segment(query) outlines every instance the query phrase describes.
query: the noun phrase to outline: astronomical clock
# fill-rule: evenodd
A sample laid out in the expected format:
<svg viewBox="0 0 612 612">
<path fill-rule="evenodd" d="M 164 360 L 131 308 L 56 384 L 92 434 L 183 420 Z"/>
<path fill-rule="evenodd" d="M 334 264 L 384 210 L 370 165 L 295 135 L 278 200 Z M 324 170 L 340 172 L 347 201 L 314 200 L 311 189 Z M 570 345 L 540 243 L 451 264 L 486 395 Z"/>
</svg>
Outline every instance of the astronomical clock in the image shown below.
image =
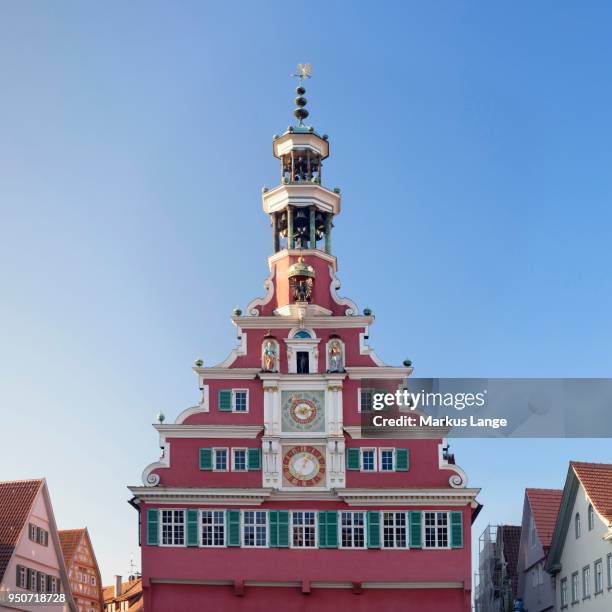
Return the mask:
<svg viewBox="0 0 612 612">
<path fill-rule="evenodd" d="M 323 391 L 283 391 L 281 397 L 282 427 L 282 432 L 325 432 L 325 396 Z"/>
<path fill-rule="evenodd" d="M 283 464 L 282 468 L 283 476 L 283 484 L 287 486 L 304 487 L 325 486 L 326 482 L 325 447 L 312 445 L 294 445 L 283 447 Z"/>
</svg>

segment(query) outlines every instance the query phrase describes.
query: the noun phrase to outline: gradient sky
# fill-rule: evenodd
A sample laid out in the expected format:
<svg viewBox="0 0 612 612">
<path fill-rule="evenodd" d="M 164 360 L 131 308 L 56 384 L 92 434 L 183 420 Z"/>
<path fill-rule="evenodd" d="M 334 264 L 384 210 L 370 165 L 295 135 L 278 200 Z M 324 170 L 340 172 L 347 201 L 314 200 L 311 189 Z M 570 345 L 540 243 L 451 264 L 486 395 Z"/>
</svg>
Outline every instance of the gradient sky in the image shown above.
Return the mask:
<svg viewBox="0 0 612 612">
<path fill-rule="evenodd" d="M 278 182 L 278 166 L 271 154 L 271 136 L 290 124 L 294 84 L 289 77 L 298 62 L 313 62 L 315 76 L 307 85 L 312 125 L 330 135 L 331 153 L 323 176 L 328 187 L 342 186 L 343 210 L 335 225 L 334 241 L 343 293 L 376 313 L 370 344 L 392 365 L 411 357 L 419 377 L 605 377 L 611 374 L 612 92 L 612 7 L 609 3 L 365 2 L 253 3 L 219 2 L 30 2 L 3 0 L 0 4 L 0 269 L 0 407 L 2 442 L 0 480 L 46 476 L 60 528 L 89 527 L 105 581 L 127 572 L 131 555 L 138 559 L 136 512 L 127 504 L 129 484 L 139 484 L 142 469 L 159 455 L 152 417 L 162 410 L 170 421 L 199 398 L 191 364 L 200 356 L 208 366 L 220 362 L 235 345 L 230 309 L 262 294 L 271 244 L 269 221 L 261 211 L 260 188 Z M 461 440 L 452 446 L 485 507 L 474 528 L 477 535 L 489 523 L 520 521 L 524 486 L 561 487 L 569 459 L 612 461 L 610 440 L 485 441 Z"/>
</svg>

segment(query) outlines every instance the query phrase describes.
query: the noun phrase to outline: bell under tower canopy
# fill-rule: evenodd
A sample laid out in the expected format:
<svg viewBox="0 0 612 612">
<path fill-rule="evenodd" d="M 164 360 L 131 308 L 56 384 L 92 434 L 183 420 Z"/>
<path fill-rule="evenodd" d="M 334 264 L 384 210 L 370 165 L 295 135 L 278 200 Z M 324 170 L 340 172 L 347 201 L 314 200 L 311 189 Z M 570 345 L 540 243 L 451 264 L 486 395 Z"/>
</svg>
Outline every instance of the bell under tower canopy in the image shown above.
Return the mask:
<svg viewBox="0 0 612 612">
<path fill-rule="evenodd" d="M 305 125 L 304 120 L 310 115 L 306 108 L 307 100 L 304 96 L 306 90 L 303 85 L 304 79 L 310 78 L 312 67 L 308 64 L 299 64 L 297 77 L 301 80 L 296 90 L 296 107 L 294 114 L 298 121 L 297 125 L 290 125 L 284 133 L 273 137 L 273 154 L 280 162 L 280 185 L 270 190 L 265 187 L 262 196 L 264 212 L 270 216 L 272 224 L 274 253 L 284 249 L 319 249 L 331 254 L 331 232 L 334 216 L 340 213 L 340 198 L 339 189 L 330 190 L 322 185 L 322 163 L 329 155 L 329 142 L 326 134 L 320 135 L 313 126 Z"/>
</svg>

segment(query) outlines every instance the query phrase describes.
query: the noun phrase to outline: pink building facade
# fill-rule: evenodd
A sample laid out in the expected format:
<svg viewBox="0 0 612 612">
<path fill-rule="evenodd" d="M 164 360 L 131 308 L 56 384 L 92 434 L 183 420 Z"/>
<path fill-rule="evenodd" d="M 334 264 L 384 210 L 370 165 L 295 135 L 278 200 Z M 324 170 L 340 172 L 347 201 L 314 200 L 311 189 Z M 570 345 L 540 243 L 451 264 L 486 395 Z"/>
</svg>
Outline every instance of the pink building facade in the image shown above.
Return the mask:
<svg viewBox="0 0 612 612">
<path fill-rule="evenodd" d="M 263 210 L 271 219 L 273 241 L 264 295 L 232 315 L 239 343 L 223 363 L 208 368 L 198 361 L 194 369 L 202 396 L 199 404 L 181 412 L 173 423 L 156 424 L 163 456 L 143 471 L 143 485 L 130 487 L 139 516 L 145 612 L 177 610 L 263 610 L 278 605 L 280 609 L 355 610 L 406 610 L 464 612 L 471 610 L 471 526 L 479 507 L 476 489 L 467 487 L 467 477 L 448 453 L 443 431 L 402 430 L 397 439 L 364 437 L 361 426 L 363 414 L 371 412 L 374 392 L 401 388 L 412 371 L 409 362 L 399 366 L 385 365 L 368 344 L 373 313 L 338 295 L 337 262 L 331 247 L 332 223 L 341 210 L 340 192 L 323 187 L 322 164 L 329 154 L 328 138 L 303 123 L 308 115 L 300 85 L 295 114 L 299 122 L 273 140 L 273 154 L 280 161 L 281 179 L 278 188 L 262 190 Z"/>
</svg>

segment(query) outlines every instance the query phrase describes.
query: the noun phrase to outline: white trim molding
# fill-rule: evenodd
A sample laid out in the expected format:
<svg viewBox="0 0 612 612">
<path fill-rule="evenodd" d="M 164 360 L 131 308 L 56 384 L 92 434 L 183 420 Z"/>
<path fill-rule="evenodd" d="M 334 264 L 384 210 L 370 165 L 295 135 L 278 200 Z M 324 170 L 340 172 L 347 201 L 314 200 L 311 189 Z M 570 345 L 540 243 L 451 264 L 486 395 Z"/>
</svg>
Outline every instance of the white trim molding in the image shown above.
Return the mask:
<svg viewBox="0 0 612 612">
<path fill-rule="evenodd" d="M 480 489 L 475 488 L 469 489 L 465 488 L 461 489 L 379 489 L 352 488 L 336 490 L 337 496 L 350 506 L 364 506 L 420 506 L 424 505 L 439 506 L 463 506 L 474 503 Z"/>
<path fill-rule="evenodd" d="M 447 459 L 444 458 L 444 449 L 447 445 L 446 439 L 443 439 L 438 447 L 439 465 L 439 469 L 444 470 L 449 470 L 454 472 L 449 478 L 449 483 L 452 488 L 459 489 L 465 489 L 468 481 L 467 473 L 458 466 L 454 464 L 450 464 Z"/>
<path fill-rule="evenodd" d="M 138 502 L 170 504 L 185 503 L 210 504 L 219 505 L 260 505 L 270 497 L 272 490 L 267 488 L 244 488 L 240 489 L 234 488 L 201 488 L 167 487 L 163 486 L 151 487 L 133 486 L 128 488 L 136 498 Z"/>
<path fill-rule="evenodd" d="M 365 332 L 359 334 L 359 346 L 360 354 L 368 356 L 373 360 L 376 365 L 382 367 L 387 365 L 378 357 L 373 348 L 372 348 L 367 344 L 366 340 L 369 339 L 369 331 L 367 327 Z"/>
<path fill-rule="evenodd" d="M 301 320 L 296 306 L 295 313 L 282 317 L 274 315 L 253 317 L 240 316 L 232 317 L 232 322 L 241 329 L 268 329 L 272 330 L 279 329 L 286 330 L 284 329 L 300 326 L 319 329 L 334 329 L 336 330 L 350 328 L 350 329 L 363 328 L 367 333 L 368 326 L 374 321 L 372 316 L 327 316 L 311 314 L 315 311 L 308 306 L 305 309 L 305 315 Z"/>
<path fill-rule="evenodd" d="M 141 479 L 147 490 L 151 487 L 157 487 L 160 482 L 160 476 L 157 474 L 152 474 L 153 470 L 160 468 L 169 468 L 170 464 L 170 443 L 166 442 L 162 435 L 160 437 L 160 447 L 163 448 L 163 455 L 159 460 L 146 466 L 142 473 Z"/>
<path fill-rule="evenodd" d="M 236 324 L 234 318 L 232 318 L 232 322 L 237 326 L 237 336 L 239 343 L 237 347 L 231 351 L 227 358 L 213 368 L 204 368 L 210 370 L 227 368 L 240 356 L 247 355 L 247 333 L 242 331 L 241 327 Z M 203 368 L 199 368 L 195 367 L 194 370 L 197 371 Z"/>
<path fill-rule="evenodd" d="M 365 379 L 401 379 L 403 380 L 409 377 L 413 371 L 413 367 L 400 367 L 381 365 L 383 366 L 349 366 L 345 367 L 346 372 L 349 376 L 349 378 L 354 380 Z"/>
<path fill-rule="evenodd" d="M 235 380 L 243 380 L 254 379 L 261 370 L 258 368 L 236 368 L 220 367 L 215 367 L 206 368 L 194 367 L 193 369 L 201 378 L 201 387 L 204 386 L 202 381 L 207 380 L 224 380 L 228 379 Z"/>
<path fill-rule="evenodd" d="M 258 308 L 267 305 L 271 300 L 274 294 L 274 285 L 275 267 L 270 267 L 270 275 L 264 282 L 264 288 L 267 292 L 263 297 L 254 299 L 247 305 L 246 310 L 248 314 L 253 317 L 261 316 Z"/>
<path fill-rule="evenodd" d="M 264 427 L 257 425 L 253 426 L 247 425 L 186 425 L 177 423 L 165 425 L 161 424 L 154 426 L 164 440 L 168 438 L 232 438 L 255 439 Z"/>
<path fill-rule="evenodd" d="M 342 298 L 337 293 L 341 286 L 341 282 L 336 276 L 334 268 L 330 265 L 329 269 L 331 281 L 330 284 L 330 294 L 333 300 L 337 305 L 346 307 L 344 313 L 345 316 L 358 316 L 358 307 L 353 301 L 346 297 Z"/>
</svg>

